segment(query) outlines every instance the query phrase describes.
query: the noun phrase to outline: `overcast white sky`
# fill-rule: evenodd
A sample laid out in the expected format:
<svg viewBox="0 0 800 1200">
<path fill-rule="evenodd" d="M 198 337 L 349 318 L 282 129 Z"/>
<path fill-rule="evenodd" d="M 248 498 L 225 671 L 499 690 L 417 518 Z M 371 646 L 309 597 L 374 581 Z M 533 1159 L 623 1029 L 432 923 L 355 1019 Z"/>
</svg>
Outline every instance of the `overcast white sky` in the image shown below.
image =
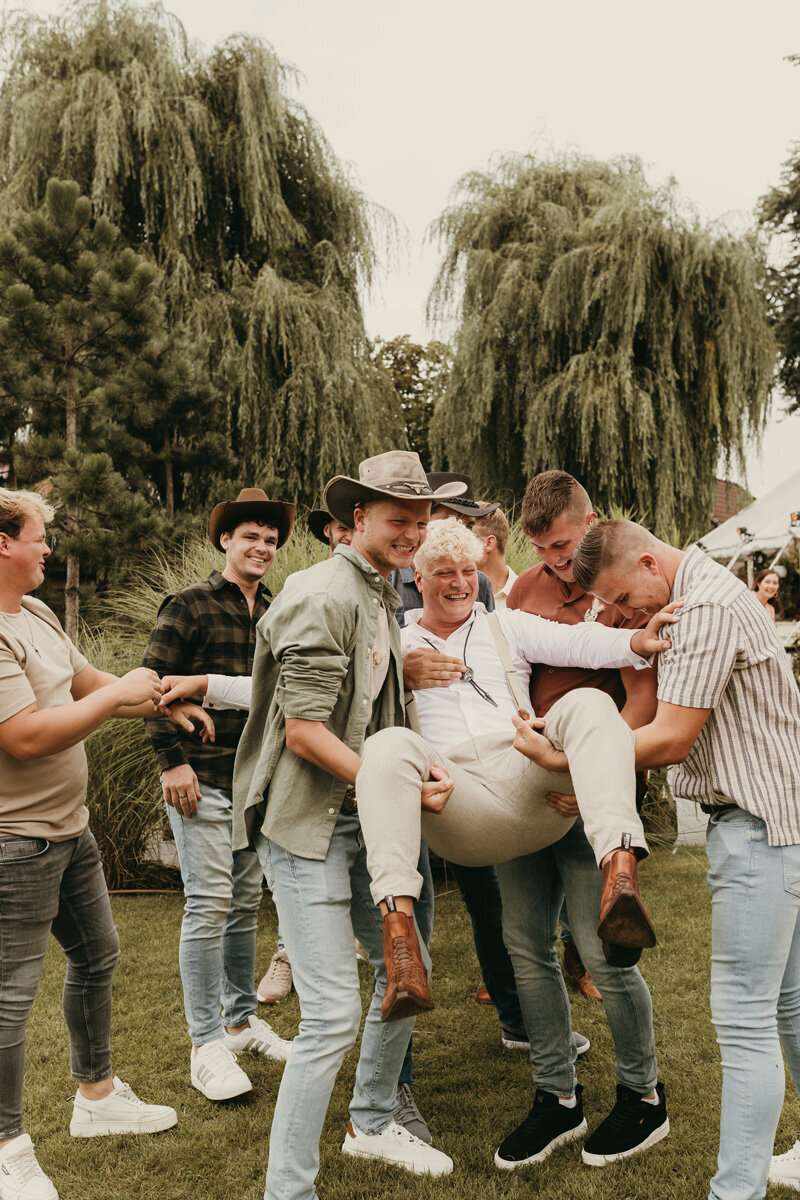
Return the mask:
<svg viewBox="0 0 800 1200">
<path fill-rule="evenodd" d="M 427 226 L 441 212 L 456 181 L 467 170 L 484 167 L 495 152 L 571 147 L 601 158 L 631 153 L 643 158 L 653 181 L 674 175 L 683 194 L 706 218 L 748 222 L 758 199 L 778 179 L 793 142 L 800 142 L 800 70 L 784 60 L 800 50 L 800 3 L 791 0 L 673 0 L 669 5 L 642 0 L 581 0 L 561 4 L 537 0 L 394 0 L 173 0 L 165 6 L 181 18 L 190 36 L 207 46 L 240 31 L 269 39 L 280 57 L 295 64 L 305 76 L 299 94 L 367 195 L 393 212 L 408 232 L 408 258 L 391 271 L 365 305 L 369 333 L 389 337 L 406 332 L 421 340 L 434 334 L 425 324 L 425 302 L 438 262 L 437 250 L 424 242 Z M 800 465 L 800 415 L 782 420 L 777 399 L 761 455 L 749 455 L 747 484 L 758 496 Z M 29 0 L 26 7 L 46 13 L 61 7 L 50 0 Z"/>
</svg>

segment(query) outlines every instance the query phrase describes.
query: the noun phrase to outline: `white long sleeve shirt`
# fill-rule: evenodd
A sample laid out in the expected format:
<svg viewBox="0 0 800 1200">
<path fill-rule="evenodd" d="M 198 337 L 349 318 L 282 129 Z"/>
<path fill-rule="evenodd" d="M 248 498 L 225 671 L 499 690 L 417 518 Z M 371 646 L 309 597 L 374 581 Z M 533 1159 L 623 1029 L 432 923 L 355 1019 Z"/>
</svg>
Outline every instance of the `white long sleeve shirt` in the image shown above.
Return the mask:
<svg viewBox="0 0 800 1200">
<path fill-rule="evenodd" d="M 482 697 L 468 681 L 456 680 L 447 687 L 415 690 L 414 695 L 422 734 L 433 747 L 444 752 L 473 737 L 491 732 L 513 736 L 512 717 L 517 711 L 492 634 L 486 621 L 484 604 L 476 603 L 471 616 L 445 640 L 419 626 L 423 609 L 407 611 L 403 652 L 428 645 L 444 654 L 461 658 L 474 673 L 474 681 L 495 700 L 496 707 Z M 528 695 L 532 663 L 589 668 L 649 668 L 650 662 L 631 650 L 631 638 L 636 631 L 610 628 L 593 623 L 566 625 L 517 610 L 506 610 L 496 614 L 506 637 L 524 696 Z"/>
</svg>

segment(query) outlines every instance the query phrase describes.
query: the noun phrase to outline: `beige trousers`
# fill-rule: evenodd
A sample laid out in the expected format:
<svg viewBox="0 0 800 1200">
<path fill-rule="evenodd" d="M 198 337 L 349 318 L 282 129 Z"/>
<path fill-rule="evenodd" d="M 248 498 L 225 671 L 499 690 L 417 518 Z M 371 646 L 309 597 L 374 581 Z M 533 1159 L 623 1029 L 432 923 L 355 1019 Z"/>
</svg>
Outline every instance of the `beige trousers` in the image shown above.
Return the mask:
<svg viewBox="0 0 800 1200">
<path fill-rule="evenodd" d="M 366 740 L 356 783 L 357 801 L 375 903 L 390 895 L 419 897 L 423 880 L 416 869 L 422 839 L 441 857 L 464 866 L 487 866 L 538 851 L 560 839 L 574 823 L 547 804 L 546 795 L 552 791 L 576 794 L 587 837 L 598 861 L 619 845 L 623 833 L 631 834 L 631 845 L 646 851 L 645 836 L 635 805 L 634 736 L 608 695 L 593 688 L 580 688 L 560 699 L 547 715 L 544 732 L 554 745 L 567 753 L 570 774 L 545 771 L 513 748 L 513 726 L 507 738 L 487 734 L 464 743 L 444 755 L 408 728 L 384 729 Z M 442 813 L 422 812 L 419 792 L 434 762 L 446 768 L 455 786 Z"/>
</svg>

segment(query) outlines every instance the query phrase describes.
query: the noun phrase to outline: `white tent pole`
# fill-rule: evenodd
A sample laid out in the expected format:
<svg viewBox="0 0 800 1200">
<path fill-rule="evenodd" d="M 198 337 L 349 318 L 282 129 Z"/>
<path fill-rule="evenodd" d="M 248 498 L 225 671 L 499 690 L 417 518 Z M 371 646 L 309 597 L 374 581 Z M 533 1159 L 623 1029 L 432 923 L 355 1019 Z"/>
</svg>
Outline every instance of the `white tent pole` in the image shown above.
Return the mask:
<svg viewBox="0 0 800 1200">
<path fill-rule="evenodd" d="M 792 534 L 787 540 L 780 549 L 771 562 L 768 569 L 772 570 L 779 561 L 794 539 Z"/>
</svg>

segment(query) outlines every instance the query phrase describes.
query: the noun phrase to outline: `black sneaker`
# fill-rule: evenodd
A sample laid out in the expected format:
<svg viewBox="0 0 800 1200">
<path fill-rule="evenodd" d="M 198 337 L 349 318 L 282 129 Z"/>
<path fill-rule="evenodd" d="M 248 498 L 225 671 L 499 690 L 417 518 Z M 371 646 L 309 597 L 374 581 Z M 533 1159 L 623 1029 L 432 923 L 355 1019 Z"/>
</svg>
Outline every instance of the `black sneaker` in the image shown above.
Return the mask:
<svg viewBox="0 0 800 1200">
<path fill-rule="evenodd" d="M 588 1129 L 583 1115 L 582 1098 L 582 1086 L 576 1085 L 576 1107 L 569 1108 L 561 1104 L 557 1096 L 545 1091 L 537 1090 L 532 1108 L 522 1124 L 505 1139 L 496 1153 L 494 1159 L 496 1167 L 509 1170 L 528 1164 L 541 1162 L 559 1145 L 581 1137 Z"/>
<path fill-rule="evenodd" d="M 663 1084 L 656 1085 L 657 1105 L 645 1101 L 641 1094 L 617 1084 L 617 1099 L 614 1107 L 608 1116 L 586 1141 L 582 1153 L 583 1161 L 588 1165 L 601 1167 L 609 1163 L 623 1159 L 644 1151 L 666 1137 L 670 1129 L 666 1108 Z"/>
</svg>

